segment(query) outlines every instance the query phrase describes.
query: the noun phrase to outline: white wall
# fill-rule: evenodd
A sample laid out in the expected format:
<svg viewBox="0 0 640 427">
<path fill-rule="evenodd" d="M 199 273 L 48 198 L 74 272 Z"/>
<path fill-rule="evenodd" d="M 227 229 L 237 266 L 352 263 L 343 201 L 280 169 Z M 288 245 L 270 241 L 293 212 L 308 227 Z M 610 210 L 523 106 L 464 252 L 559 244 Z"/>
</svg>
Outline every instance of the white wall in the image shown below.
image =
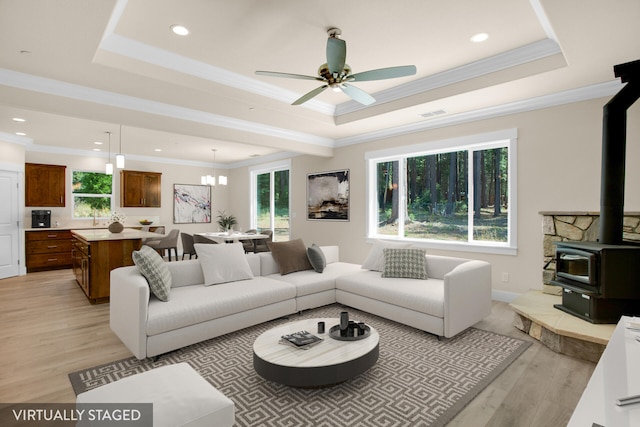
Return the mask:
<svg viewBox="0 0 640 427">
<path fill-rule="evenodd" d="M 336 149 L 334 157 L 329 159 L 301 155 L 292 159 L 292 238 L 303 238 L 306 244 L 339 244 L 342 260 L 361 263 L 371 247 L 365 240 L 365 152 L 389 147 L 420 143 L 513 128 L 518 129 L 518 229 L 518 255 L 498 255 L 463 252 L 428 250 L 433 253 L 486 260 L 492 264 L 494 294 L 504 293 L 506 297 L 542 287 L 542 236 L 540 211 L 550 210 L 599 211 L 602 109 L 608 98 L 588 101 L 437 129 L 369 143 L 350 146 Z M 351 221 L 347 222 L 309 221 L 305 219 L 306 175 L 310 173 L 350 168 Z M 640 211 L 640 193 L 637 189 L 640 178 L 640 106 L 634 106 L 628 113 L 626 211 Z M 248 170 L 244 168 L 234 171 L 233 179 L 241 181 L 244 176 L 248 186 Z M 241 198 L 232 202 L 235 212 L 248 212 L 248 206 L 242 207 Z M 502 273 L 509 273 L 509 283 L 502 282 Z"/>
<path fill-rule="evenodd" d="M 593 100 L 437 129 L 369 143 L 337 148 L 333 158 L 298 156 L 292 158 L 291 190 L 292 208 L 292 238 L 301 238 L 308 244 L 339 244 L 342 260 L 361 263 L 371 247 L 365 240 L 365 152 L 395 146 L 400 146 L 512 128 L 518 129 L 518 251 L 516 256 L 429 250 L 434 253 L 486 260 L 493 265 L 493 291 L 507 295 L 541 288 L 542 250 L 541 211 L 599 211 L 602 108 L 608 99 Z M 240 227 L 249 228 L 249 172 L 246 166 L 227 171 L 229 182 L 228 187 L 216 187 L 212 193 L 213 224 L 173 224 L 172 184 L 199 184 L 200 175 L 209 171 L 198 167 L 145 162 L 127 159 L 127 169 L 162 172 L 162 208 L 119 208 L 130 218 L 157 216 L 160 223 L 189 233 L 214 230 L 217 211 L 223 209 L 238 217 Z M 350 169 L 351 209 L 349 222 L 306 221 L 306 174 L 338 169 Z M 628 113 L 626 211 L 640 211 L 640 194 L 637 190 L 640 176 L 640 105 L 634 105 Z M 3 153 L 10 153 L 16 163 L 29 162 L 67 165 L 69 174 L 72 168 L 103 170 L 105 159 L 96 157 L 60 155 L 27 151 L 23 161 L 20 145 L 0 143 Z M 52 208 L 54 219 L 58 218 L 62 225 L 71 225 L 71 195 L 67 194 L 67 208 Z M 115 176 L 116 197 L 119 202 L 119 175 Z M 30 226 L 30 208 L 25 210 L 25 225 Z M 509 273 L 509 283 L 502 282 L 502 273 Z"/>
</svg>

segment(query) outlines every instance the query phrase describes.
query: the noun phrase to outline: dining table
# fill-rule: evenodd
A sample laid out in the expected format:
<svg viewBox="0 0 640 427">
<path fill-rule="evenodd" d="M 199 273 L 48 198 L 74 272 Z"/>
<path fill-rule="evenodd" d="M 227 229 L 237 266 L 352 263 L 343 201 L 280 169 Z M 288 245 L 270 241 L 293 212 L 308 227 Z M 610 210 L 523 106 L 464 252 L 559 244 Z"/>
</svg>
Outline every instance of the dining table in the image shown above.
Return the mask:
<svg viewBox="0 0 640 427">
<path fill-rule="evenodd" d="M 235 231 L 231 232 L 205 232 L 193 233 L 199 235 L 214 241 L 218 243 L 235 243 L 244 240 L 252 240 L 254 251 L 255 254 L 256 250 L 256 245 L 259 240 L 265 239 L 269 239 L 268 235 L 257 233 L 246 233 Z"/>
</svg>

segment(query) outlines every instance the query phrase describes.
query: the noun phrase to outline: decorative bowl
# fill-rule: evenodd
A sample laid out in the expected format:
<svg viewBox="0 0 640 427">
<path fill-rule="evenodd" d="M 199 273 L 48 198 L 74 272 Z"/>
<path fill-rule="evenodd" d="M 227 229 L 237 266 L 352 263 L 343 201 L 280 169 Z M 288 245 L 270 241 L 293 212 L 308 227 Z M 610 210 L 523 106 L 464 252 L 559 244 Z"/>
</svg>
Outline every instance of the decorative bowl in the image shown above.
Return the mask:
<svg viewBox="0 0 640 427">
<path fill-rule="evenodd" d="M 138 222 L 142 225 L 150 225 L 154 222 L 152 221 L 145 220 L 141 220 Z"/>
</svg>

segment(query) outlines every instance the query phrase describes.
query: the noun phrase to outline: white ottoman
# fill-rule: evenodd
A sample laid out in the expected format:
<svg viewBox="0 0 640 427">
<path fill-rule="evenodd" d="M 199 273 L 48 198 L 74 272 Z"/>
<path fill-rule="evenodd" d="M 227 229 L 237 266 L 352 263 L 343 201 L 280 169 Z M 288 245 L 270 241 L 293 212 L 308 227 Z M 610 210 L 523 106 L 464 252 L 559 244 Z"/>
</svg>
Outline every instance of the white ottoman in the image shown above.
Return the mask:
<svg viewBox="0 0 640 427">
<path fill-rule="evenodd" d="M 181 363 L 153 369 L 149 371 L 119 380 L 78 395 L 75 403 L 153 403 L 153 427 L 164 426 L 168 427 L 183 426 L 233 426 L 235 408 L 234 403 L 211 385 L 186 363 Z"/>
</svg>

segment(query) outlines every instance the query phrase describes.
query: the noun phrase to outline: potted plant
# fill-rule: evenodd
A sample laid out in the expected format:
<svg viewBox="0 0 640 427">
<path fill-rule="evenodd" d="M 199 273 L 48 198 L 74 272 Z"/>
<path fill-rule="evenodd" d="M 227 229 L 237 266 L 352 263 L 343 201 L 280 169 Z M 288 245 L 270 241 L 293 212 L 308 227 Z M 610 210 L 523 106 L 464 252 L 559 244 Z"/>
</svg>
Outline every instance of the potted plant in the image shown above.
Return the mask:
<svg viewBox="0 0 640 427">
<path fill-rule="evenodd" d="M 219 213 L 217 217 L 218 218 L 217 223 L 221 231 L 225 231 L 230 233 L 233 227 L 237 224 L 237 218 L 233 215 L 227 215 L 224 210 L 222 211 L 218 211 Z"/>
</svg>

